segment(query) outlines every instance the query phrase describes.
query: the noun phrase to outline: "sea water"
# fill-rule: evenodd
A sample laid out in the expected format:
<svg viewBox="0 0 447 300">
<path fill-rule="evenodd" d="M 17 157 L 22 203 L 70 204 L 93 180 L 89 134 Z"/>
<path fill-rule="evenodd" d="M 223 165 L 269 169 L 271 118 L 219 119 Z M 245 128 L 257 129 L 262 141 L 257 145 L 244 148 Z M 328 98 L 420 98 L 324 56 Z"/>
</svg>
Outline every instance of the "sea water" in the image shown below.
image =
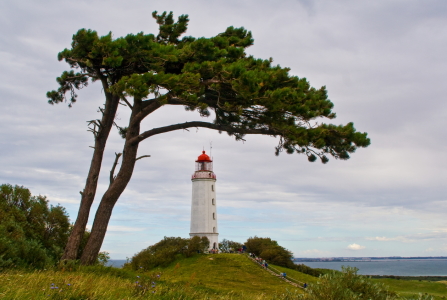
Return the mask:
<svg viewBox="0 0 447 300">
<path fill-rule="evenodd" d="M 121 268 L 126 262 L 126 260 L 114 260 L 110 259 L 107 263 L 107 266 L 112 266 L 117 268 Z"/>
<path fill-rule="evenodd" d="M 447 276 L 447 259 L 422 259 L 418 260 L 414 259 L 409 260 L 401 259 L 399 260 L 367 261 L 345 261 L 323 262 L 296 262 L 299 264 L 303 264 L 313 268 L 320 268 L 337 270 L 341 270 L 341 266 L 349 266 L 359 268 L 358 274 L 363 275 L 384 275 L 407 276 Z"/>
</svg>

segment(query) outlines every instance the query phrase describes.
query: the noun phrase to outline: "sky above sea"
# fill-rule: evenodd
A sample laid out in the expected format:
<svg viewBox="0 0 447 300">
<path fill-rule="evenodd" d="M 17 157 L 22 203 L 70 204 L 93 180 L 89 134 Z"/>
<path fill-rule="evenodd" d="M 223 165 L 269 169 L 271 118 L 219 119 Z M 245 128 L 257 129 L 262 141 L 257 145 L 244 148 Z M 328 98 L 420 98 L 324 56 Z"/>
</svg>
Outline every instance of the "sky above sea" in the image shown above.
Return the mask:
<svg viewBox="0 0 447 300">
<path fill-rule="evenodd" d="M 290 68 L 290 74 L 307 78 L 313 87 L 326 86 L 338 118 L 326 121 L 339 125 L 354 122 L 356 130 L 370 134 L 371 146 L 357 150 L 348 161 L 331 160 L 325 166 L 319 162 L 309 163 L 304 155 L 273 154 L 279 139 L 265 136 L 247 136 L 245 142 L 237 142 L 227 135 L 204 129 L 174 132 L 153 137 L 140 144 L 139 155 L 152 155 L 138 161 L 132 180 L 116 205 L 102 249 L 109 252 L 114 259 L 126 258 L 167 236 L 189 237 L 191 194 L 191 175 L 194 171 L 194 161 L 204 148 L 213 158 L 216 181 L 219 238 L 243 242 L 250 236 L 271 237 L 299 257 L 382 256 L 447 256 L 447 138 L 447 59 L 447 2 L 443 0 L 312 1 L 308 0 L 261 1 L 170 0 L 85 1 L 26 0 L 22 1 L 1 1 L 0 7 L 0 182 L 26 186 L 34 194 L 46 195 L 53 205 L 60 204 L 66 207 L 71 219 L 75 220 L 92 153 L 93 137 L 87 130 L 87 121 L 100 118 L 97 108 L 102 105 L 104 96 L 99 83 L 94 83 L 79 92 L 78 102 L 68 109 L 67 103 L 47 105 L 46 92 L 57 88 L 56 78 L 70 66 L 57 60 L 57 53 L 70 46 L 72 35 L 82 28 L 94 29 L 102 36 L 112 32 L 114 38 L 137 32 L 157 33 L 159 27 L 151 16 L 152 11 L 173 11 L 175 15 L 188 14 L 190 19 L 187 35 L 210 37 L 222 32 L 229 26 L 244 27 L 253 33 L 254 44 L 246 51 L 257 58 L 273 58 L 274 64 Z M 142 123 L 142 130 L 193 120 L 207 120 L 180 107 L 167 107 L 159 110 Z M 109 174 L 116 152 L 121 152 L 123 141 L 113 129 L 107 145 L 98 191 L 89 222 L 90 227 L 97 205 L 108 184 Z M 119 110 L 116 122 L 123 127 L 130 113 L 123 105 Z"/>
</svg>

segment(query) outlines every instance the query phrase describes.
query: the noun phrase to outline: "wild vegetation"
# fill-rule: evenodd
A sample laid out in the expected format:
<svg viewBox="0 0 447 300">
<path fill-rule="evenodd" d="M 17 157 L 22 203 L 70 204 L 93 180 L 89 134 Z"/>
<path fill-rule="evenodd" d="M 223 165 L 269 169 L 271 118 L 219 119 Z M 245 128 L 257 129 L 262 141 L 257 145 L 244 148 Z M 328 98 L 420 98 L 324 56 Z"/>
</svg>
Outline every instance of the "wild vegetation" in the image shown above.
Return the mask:
<svg viewBox="0 0 447 300">
<path fill-rule="evenodd" d="M 247 252 L 254 253 L 255 255 L 264 259 L 269 263 L 281 266 L 300 271 L 300 272 L 314 276 L 322 275 L 322 272 L 316 269 L 313 269 L 303 264 L 297 264 L 293 263 L 292 259 L 293 257 L 292 252 L 279 245 L 277 241 L 273 240 L 270 238 L 265 238 L 254 236 L 256 237 L 250 237 L 245 243 L 247 248 Z"/>
<path fill-rule="evenodd" d="M 49 204 L 45 195 L 32 196 L 30 190 L 22 186 L 13 186 L 9 184 L 2 184 L 0 187 L 0 269 L 11 268 L 18 268 L 41 269 L 54 267 L 59 261 L 63 253 L 69 235 L 72 229 L 67 212 L 63 206 L 59 205 L 54 206 Z M 89 232 L 85 231 L 79 248 L 75 259 L 79 259 L 89 236 Z M 95 263 L 105 263 L 108 258 L 108 252 L 100 252 Z"/>
<path fill-rule="evenodd" d="M 70 230 L 70 225 L 67 212 L 64 207 L 57 205 L 48 205 L 48 201 L 45 196 L 32 196 L 30 191 L 26 188 L 22 186 L 14 186 L 7 184 L 2 184 L 0 187 L 0 268 L 16 266 L 23 267 L 42 268 L 48 265 L 55 264 L 60 258 L 63 252 Z"/>
<path fill-rule="evenodd" d="M 157 243 L 145 249 L 134 255 L 131 259 L 131 261 L 125 264 L 124 268 L 131 268 L 134 270 L 150 270 L 156 267 L 165 267 L 167 266 L 180 256 L 186 257 L 190 257 L 195 254 L 199 253 L 203 253 L 209 249 L 209 241 L 207 237 L 201 237 L 195 236 L 190 239 L 186 239 L 178 237 L 164 237 L 164 239 Z"/>
<path fill-rule="evenodd" d="M 234 253 L 236 252 L 243 247 L 243 244 L 238 242 L 225 239 L 223 239 L 223 240 L 219 242 L 219 251 L 222 253 Z"/>
<path fill-rule="evenodd" d="M 308 290 L 298 289 L 279 278 L 271 275 L 242 254 L 196 254 L 188 258 L 179 257 L 166 267 L 157 267 L 151 270 L 136 270 L 97 266 L 88 267 L 84 266 L 62 267 L 47 270 L 31 271 L 7 270 L 0 273 L 0 299 L 82 299 L 86 300 L 119 299 L 223 299 L 272 300 L 317 299 L 322 300 L 335 299 L 339 300 L 350 299 L 383 299 L 374 297 L 365 298 L 353 293 L 368 287 L 380 294 L 384 290 L 380 284 L 375 288 L 374 284 L 382 282 L 349 273 L 319 278 L 279 266 L 275 266 L 298 280 L 309 283 Z M 440 300 L 447 295 L 446 284 L 420 281 L 416 291 L 412 291 L 412 282 L 388 279 L 389 290 L 398 293 L 401 298 L 388 298 L 401 300 L 408 299 Z M 332 289 L 337 283 L 352 290 L 346 292 L 351 298 L 334 298 L 331 293 Z M 407 282 L 409 286 L 394 286 L 392 282 Z M 338 297 L 342 289 L 337 287 L 334 291 Z M 333 281 L 334 276 L 340 277 Z M 326 298 L 317 298 L 322 295 Z"/>
</svg>

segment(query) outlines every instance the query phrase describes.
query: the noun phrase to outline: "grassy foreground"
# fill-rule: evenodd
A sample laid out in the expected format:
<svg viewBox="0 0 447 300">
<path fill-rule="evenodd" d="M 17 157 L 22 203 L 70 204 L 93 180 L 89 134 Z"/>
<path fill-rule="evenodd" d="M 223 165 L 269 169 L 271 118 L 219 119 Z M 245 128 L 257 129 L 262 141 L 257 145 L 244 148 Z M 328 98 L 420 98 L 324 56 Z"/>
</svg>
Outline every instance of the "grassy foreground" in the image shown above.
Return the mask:
<svg viewBox="0 0 447 300">
<path fill-rule="evenodd" d="M 233 254 L 220 254 L 216 255 L 200 255 L 176 261 L 166 268 L 153 270 L 149 272 L 138 272 L 108 267 L 83 267 L 73 271 L 63 270 L 56 271 L 52 270 L 27 272 L 21 271 L 6 271 L 0 274 L 0 299 L 68 299 L 73 300 L 90 299 L 225 299 L 284 299 L 283 293 L 301 293 L 303 292 L 279 279 L 270 275 L 244 256 Z"/>
<path fill-rule="evenodd" d="M 0 299 L 67 299 L 71 300 L 114 299 L 249 299 L 263 300 L 268 299 L 294 299 L 302 290 L 298 289 L 271 275 L 242 255 L 230 254 L 219 254 L 217 255 L 202 255 L 176 261 L 166 268 L 155 269 L 150 272 L 138 272 L 108 267 L 83 267 L 73 271 L 63 270 L 52 270 L 27 272 L 23 271 L 6 271 L 0 274 Z M 402 295 L 408 296 L 419 293 L 428 293 L 439 299 L 445 299 L 447 292 L 446 284 L 441 282 L 407 281 L 388 279 L 377 279 Z M 275 266 L 289 276 L 300 281 L 310 283 L 316 283 L 317 278 L 292 270 Z"/>
<path fill-rule="evenodd" d="M 408 297 L 419 293 L 432 295 L 436 299 L 447 299 L 447 282 L 436 281 L 404 280 L 388 279 L 373 279 L 373 281 L 384 283 L 385 285 L 389 286 L 389 289 L 398 293 L 402 296 Z"/>
<path fill-rule="evenodd" d="M 401 296 L 406 297 L 414 297 L 419 294 L 427 294 L 433 296 L 435 300 L 447 299 L 447 281 L 407 280 L 401 280 L 386 278 L 382 279 L 372 279 L 373 281 L 382 283 L 389 287 L 389 290 L 396 292 Z M 297 271 L 278 266 L 273 266 L 277 269 L 283 272 L 285 272 L 292 277 L 311 284 L 317 282 L 318 278 L 297 272 Z"/>
</svg>

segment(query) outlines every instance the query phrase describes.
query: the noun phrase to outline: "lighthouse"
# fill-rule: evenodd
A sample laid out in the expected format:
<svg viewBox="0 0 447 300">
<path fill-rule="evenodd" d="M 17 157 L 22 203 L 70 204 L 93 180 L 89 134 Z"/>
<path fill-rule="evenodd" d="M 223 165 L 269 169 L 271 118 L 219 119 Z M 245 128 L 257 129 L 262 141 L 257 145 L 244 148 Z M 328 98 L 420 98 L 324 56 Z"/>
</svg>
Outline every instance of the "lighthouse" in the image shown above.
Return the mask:
<svg viewBox="0 0 447 300">
<path fill-rule="evenodd" d="M 192 177 L 192 193 L 191 216 L 190 237 L 197 236 L 202 237 L 204 236 L 208 238 L 210 242 L 210 249 L 218 249 L 217 211 L 216 208 L 216 176 L 213 171 L 213 163 L 210 157 L 203 150 L 202 153 L 195 162 L 195 171 Z"/>
</svg>

